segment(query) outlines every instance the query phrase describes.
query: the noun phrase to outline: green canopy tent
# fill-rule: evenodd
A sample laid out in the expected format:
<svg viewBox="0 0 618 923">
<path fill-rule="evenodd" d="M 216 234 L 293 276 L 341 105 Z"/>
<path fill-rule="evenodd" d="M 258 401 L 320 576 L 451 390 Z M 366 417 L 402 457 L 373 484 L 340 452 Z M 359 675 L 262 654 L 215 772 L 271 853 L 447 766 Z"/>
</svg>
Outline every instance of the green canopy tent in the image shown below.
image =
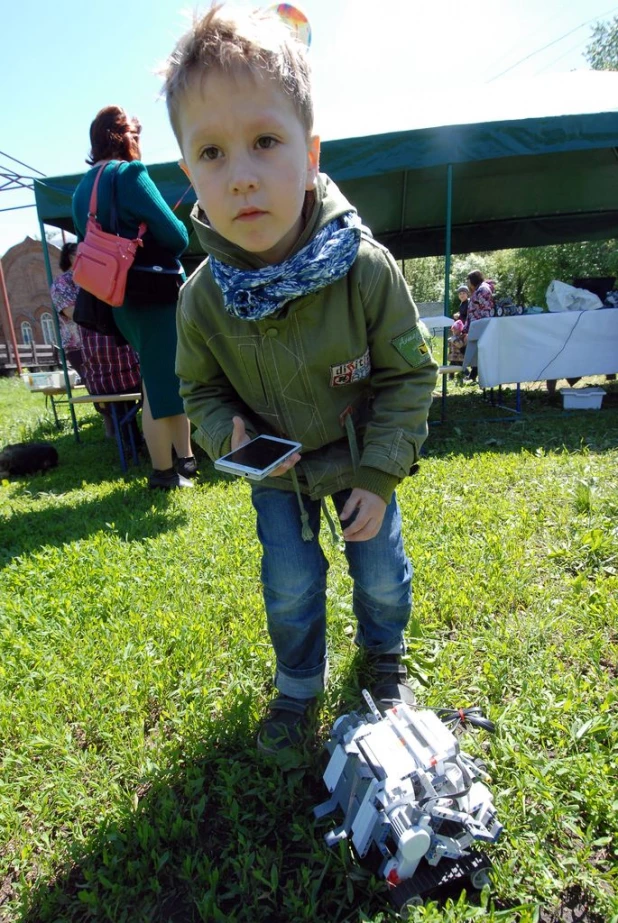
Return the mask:
<svg viewBox="0 0 618 923">
<path fill-rule="evenodd" d="M 448 315 L 451 253 L 541 245 L 589 239 L 604 239 L 618 235 L 618 72 L 583 72 L 551 76 L 551 81 L 498 82 L 475 93 L 473 110 L 486 120 L 454 124 L 433 100 L 424 127 L 375 132 L 382 114 L 369 112 L 374 133 L 328 141 L 322 144 L 321 165 L 357 209 L 375 237 L 389 247 L 397 259 L 445 254 L 445 311 Z M 40 222 L 72 232 L 71 197 L 81 175 L 73 175 L 35 180 L 35 197 Z M 170 206 L 183 199 L 176 213 L 193 232 L 189 216 L 195 197 L 177 163 L 149 165 L 149 173 Z M 202 256 L 195 233 L 191 233 L 189 248 L 183 260 L 189 270 Z M 448 97 L 454 112 L 469 111 L 472 102 L 458 98 L 455 91 Z M 427 100 L 420 97 L 415 108 L 427 107 Z"/>
<path fill-rule="evenodd" d="M 618 72 L 577 72 L 538 86 L 550 91 L 543 96 L 532 83 L 493 84 L 494 99 L 475 98 L 474 110 L 482 114 L 501 112 L 501 118 L 367 134 L 323 142 L 320 166 L 334 179 L 374 233 L 399 258 L 538 245 L 614 236 L 618 231 Z M 81 174 L 35 180 L 35 195 L 40 222 L 72 232 L 71 196 Z M 177 163 L 149 164 L 149 173 L 170 206 L 185 195 L 177 213 L 191 230 L 189 215 L 195 197 Z M 192 233 L 187 257 L 202 256 L 197 239 Z M 454 98 L 451 109 L 461 112 L 471 105 Z M 541 112 L 522 119 L 521 112 Z M 446 116 L 436 110 L 435 118 Z"/>
</svg>

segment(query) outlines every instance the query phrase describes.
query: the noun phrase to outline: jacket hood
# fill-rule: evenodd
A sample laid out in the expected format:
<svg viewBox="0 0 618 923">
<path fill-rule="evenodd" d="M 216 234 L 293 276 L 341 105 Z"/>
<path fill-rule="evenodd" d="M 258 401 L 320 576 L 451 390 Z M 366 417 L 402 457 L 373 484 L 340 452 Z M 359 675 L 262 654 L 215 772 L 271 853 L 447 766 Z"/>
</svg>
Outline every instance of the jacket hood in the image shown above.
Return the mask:
<svg viewBox="0 0 618 923">
<path fill-rule="evenodd" d="M 305 226 L 291 253 L 297 252 L 320 230 L 327 224 L 347 212 L 355 210 L 335 184 L 326 174 L 319 174 L 315 191 L 307 192 L 303 211 L 306 215 Z M 262 258 L 235 245 L 217 233 L 210 225 L 206 214 L 196 201 L 191 213 L 191 219 L 201 246 L 205 252 L 221 261 L 242 269 L 258 269 L 268 265 Z"/>
</svg>

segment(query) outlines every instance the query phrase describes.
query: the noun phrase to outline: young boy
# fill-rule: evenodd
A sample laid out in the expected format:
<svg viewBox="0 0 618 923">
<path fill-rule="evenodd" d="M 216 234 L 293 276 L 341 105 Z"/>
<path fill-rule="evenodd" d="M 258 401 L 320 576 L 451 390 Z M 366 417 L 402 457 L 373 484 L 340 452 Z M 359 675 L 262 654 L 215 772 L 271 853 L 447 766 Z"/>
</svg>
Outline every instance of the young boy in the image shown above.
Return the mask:
<svg viewBox="0 0 618 923">
<path fill-rule="evenodd" d="M 303 741 L 309 708 L 324 688 L 326 669 L 326 560 L 318 542 L 321 499 L 331 496 L 344 528 L 345 551 L 354 586 L 353 605 L 358 625 L 356 643 L 367 652 L 369 686 L 380 707 L 414 700 L 402 661 L 405 629 L 411 612 L 411 567 L 403 548 L 400 515 L 394 489 L 415 467 L 427 430 L 427 416 L 437 369 L 418 327 L 418 312 L 393 258 L 361 225 L 357 213 L 327 176 L 319 173 L 319 138 L 313 134 L 313 110 L 305 49 L 273 14 L 254 14 L 245 21 L 231 19 L 214 6 L 179 42 L 167 65 L 165 89 L 170 119 L 182 152 L 182 165 L 199 199 L 191 216 L 200 242 L 209 257 L 184 285 L 179 302 L 177 368 L 187 413 L 197 428 L 195 437 L 213 460 L 262 432 L 298 441 L 304 447 L 269 478 L 251 486 L 262 553 L 262 580 L 268 628 L 277 660 L 275 683 L 278 691 L 258 735 L 258 747 L 270 754 Z"/>
</svg>

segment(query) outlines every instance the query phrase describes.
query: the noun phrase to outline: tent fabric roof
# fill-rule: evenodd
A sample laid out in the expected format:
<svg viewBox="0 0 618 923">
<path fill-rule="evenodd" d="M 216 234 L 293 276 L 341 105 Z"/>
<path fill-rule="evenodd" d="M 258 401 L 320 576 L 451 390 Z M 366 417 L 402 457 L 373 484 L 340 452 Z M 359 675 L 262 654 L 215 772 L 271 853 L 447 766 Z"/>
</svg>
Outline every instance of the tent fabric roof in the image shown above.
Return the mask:
<svg viewBox="0 0 618 923">
<path fill-rule="evenodd" d="M 572 91 L 562 103 L 554 99 L 554 113 L 530 117 L 427 127 L 327 141 L 322 146 L 321 165 L 356 207 L 364 221 L 397 258 L 442 254 L 445 250 L 448 164 L 452 165 L 452 252 L 468 252 L 618 236 L 618 72 L 584 72 L 563 76 L 586 79 L 563 81 Z M 35 181 L 35 194 L 39 218 L 45 223 L 72 231 L 71 196 L 81 174 Z M 189 214 L 195 197 L 177 163 L 149 165 L 149 173 L 170 206 L 185 194 L 177 213 L 191 229 Z M 188 254 L 200 254 L 199 244 L 192 233 Z M 594 86 L 603 108 L 595 110 L 590 95 Z M 575 84 L 586 85 L 589 94 L 574 93 Z M 526 102 L 516 95 L 518 111 Z"/>
</svg>

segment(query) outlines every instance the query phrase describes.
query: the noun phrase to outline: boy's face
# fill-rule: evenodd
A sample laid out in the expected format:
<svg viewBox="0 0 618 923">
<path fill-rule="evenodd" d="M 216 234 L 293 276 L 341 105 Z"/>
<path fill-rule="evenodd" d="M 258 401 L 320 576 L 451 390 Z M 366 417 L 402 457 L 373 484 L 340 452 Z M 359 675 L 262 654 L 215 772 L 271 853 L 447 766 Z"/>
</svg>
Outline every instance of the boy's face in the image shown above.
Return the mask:
<svg viewBox="0 0 618 923">
<path fill-rule="evenodd" d="M 281 262 L 289 253 L 303 230 L 302 211 L 306 191 L 314 187 L 319 165 L 319 138 L 315 136 L 309 139 L 289 97 L 270 78 L 243 72 L 230 74 L 214 71 L 200 84 L 197 80 L 186 90 L 180 103 L 178 125 L 184 159 L 180 164 L 191 180 L 200 204 L 213 228 L 226 239 L 270 263 Z"/>
</svg>

